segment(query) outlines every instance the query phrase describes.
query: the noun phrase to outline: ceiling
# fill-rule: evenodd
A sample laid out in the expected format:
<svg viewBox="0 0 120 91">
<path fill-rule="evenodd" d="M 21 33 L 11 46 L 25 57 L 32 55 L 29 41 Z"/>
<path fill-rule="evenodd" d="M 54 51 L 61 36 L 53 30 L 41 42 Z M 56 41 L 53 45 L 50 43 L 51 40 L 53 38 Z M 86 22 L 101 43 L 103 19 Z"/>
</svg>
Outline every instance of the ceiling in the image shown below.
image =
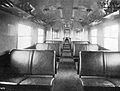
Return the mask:
<svg viewBox="0 0 120 91">
<path fill-rule="evenodd" d="M 120 9 L 120 0 L 1 0 L 0 3 L 0 9 L 1 9 L 8 12 L 24 18 L 29 19 L 32 21 L 37 22 L 35 23 L 40 23 L 58 27 L 64 26 L 66 28 L 74 28 L 72 27 L 78 28 L 82 26 L 83 26 L 87 25 L 94 21 L 98 20 L 107 15 Z"/>
</svg>

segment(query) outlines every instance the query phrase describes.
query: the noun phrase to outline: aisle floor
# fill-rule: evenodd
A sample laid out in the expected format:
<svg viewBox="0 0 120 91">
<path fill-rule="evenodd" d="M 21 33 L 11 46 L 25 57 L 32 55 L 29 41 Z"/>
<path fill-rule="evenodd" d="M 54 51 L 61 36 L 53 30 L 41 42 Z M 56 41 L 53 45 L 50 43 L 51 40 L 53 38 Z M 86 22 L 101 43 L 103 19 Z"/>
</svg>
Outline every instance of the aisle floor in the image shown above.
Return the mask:
<svg viewBox="0 0 120 91">
<path fill-rule="evenodd" d="M 77 73 L 77 71 L 75 67 L 75 64 L 72 58 L 61 58 L 60 61 L 57 73 L 55 77 L 54 83 L 53 86 L 53 91 L 82 91 L 82 88 L 81 83 L 79 79 L 79 77 Z"/>
</svg>

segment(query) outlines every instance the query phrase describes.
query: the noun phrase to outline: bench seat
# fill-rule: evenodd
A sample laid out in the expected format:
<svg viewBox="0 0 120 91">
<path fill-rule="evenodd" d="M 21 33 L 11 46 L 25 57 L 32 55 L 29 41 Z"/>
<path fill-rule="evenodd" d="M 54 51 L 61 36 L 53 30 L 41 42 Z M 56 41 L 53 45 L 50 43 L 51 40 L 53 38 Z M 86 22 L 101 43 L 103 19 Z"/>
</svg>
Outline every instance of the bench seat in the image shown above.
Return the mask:
<svg viewBox="0 0 120 91">
<path fill-rule="evenodd" d="M 91 87 L 95 87 L 93 86 L 98 87 L 115 87 L 115 85 L 109 81 L 107 80 L 105 79 L 107 78 L 99 77 L 82 77 L 80 78 L 82 82 L 82 85 L 86 87 L 88 86 Z"/>
<path fill-rule="evenodd" d="M 82 83 L 83 89 L 84 87 L 84 91 L 120 91 L 120 52 L 115 52 L 107 51 L 109 52 L 101 51 L 84 51 L 80 52 L 79 71 L 79 76 Z"/>
<path fill-rule="evenodd" d="M 12 77 L 4 78 L 0 78 L 0 84 L 13 85 L 17 85 L 22 81 L 28 77 L 21 76 L 23 77 Z"/>
<path fill-rule="evenodd" d="M 52 86 L 52 85 L 54 78 L 52 77 L 28 77 L 28 78 L 20 82 L 20 85 L 45 85 Z"/>
<path fill-rule="evenodd" d="M 91 78 L 87 77 L 89 78 L 80 78 L 81 82 L 82 82 L 82 86 L 84 91 L 118 91 L 120 90 L 116 90 L 115 86 L 116 87 L 111 81 L 106 80 L 106 78 L 95 78 L 97 77 L 93 78 L 95 77 Z"/>
<path fill-rule="evenodd" d="M 116 87 L 120 87 L 120 78 L 107 78 L 109 81 L 113 83 Z"/>
<path fill-rule="evenodd" d="M 5 62 L 3 71 L 0 71 L 4 73 L 2 74 L 0 74 L 0 89 L 6 90 L 9 91 L 42 91 L 51 91 L 52 89 L 53 82 L 55 73 L 55 52 L 52 50 L 38 50 L 18 49 L 14 49 L 9 53 L 9 57 L 8 60 L 3 60 L 8 62 Z"/>
</svg>

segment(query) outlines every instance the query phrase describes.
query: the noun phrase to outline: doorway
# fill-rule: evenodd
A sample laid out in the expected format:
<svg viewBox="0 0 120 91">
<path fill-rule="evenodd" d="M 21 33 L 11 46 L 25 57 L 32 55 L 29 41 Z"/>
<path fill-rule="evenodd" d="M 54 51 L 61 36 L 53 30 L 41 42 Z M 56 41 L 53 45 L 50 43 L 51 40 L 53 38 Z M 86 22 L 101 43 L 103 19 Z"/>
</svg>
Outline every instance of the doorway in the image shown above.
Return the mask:
<svg viewBox="0 0 120 91">
<path fill-rule="evenodd" d="M 64 37 L 70 37 L 70 29 L 65 29 L 64 32 Z"/>
</svg>

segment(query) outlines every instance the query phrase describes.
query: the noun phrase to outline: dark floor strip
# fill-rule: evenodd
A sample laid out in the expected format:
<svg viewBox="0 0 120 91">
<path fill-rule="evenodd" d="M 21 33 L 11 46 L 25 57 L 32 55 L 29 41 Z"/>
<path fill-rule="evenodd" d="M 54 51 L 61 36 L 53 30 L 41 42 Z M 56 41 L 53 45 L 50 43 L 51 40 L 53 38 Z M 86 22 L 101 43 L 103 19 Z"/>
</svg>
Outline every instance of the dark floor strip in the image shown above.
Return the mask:
<svg viewBox="0 0 120 91">
<path fill-rule="evenodd" d="M 79 79 L 79 75 L 78 77 L 76 69 L 75 66 L 75 64 L 73 60 L 73 59 L 68 58 L 70 59 L 65 58 L 60 60 L 63 60 L 61 61 L 60 61 L 57 74 L 56 74 L 54 83 L 53 87 L 53 91 L 82 91 L 82 88 L 81 83 Z"/>
</svg>

